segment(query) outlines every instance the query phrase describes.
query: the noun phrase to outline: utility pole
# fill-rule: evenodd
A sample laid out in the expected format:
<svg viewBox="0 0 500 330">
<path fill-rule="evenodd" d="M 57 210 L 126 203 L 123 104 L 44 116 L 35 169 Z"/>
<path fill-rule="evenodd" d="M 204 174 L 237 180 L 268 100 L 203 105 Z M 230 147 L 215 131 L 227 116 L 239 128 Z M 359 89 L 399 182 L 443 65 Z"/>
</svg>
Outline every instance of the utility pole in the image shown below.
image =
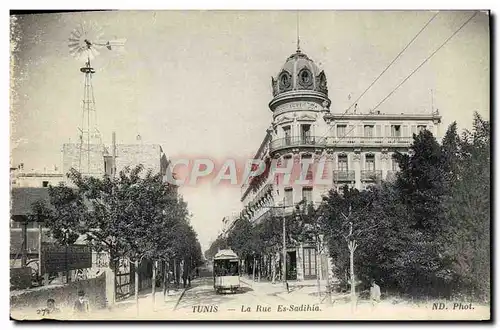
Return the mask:
<svg viewBox="0 0 500 330">
<path fill-rule="evenodd" d="M 286 269 L 287 269 L 286 264 L 286 226 L 285 207 L 286 209 L 285 200 L 285 196 L 283 199 L 283 211 L 282 215 L 283 229 L 283 270 L 284 281 L 283 282 L 288 292 L 287 278 Z"/>
<path fill-rule="evenodd" d="M 318 297 L 320 304 L 321 302 L 321 293 L 320 274 L 320 269 L 319 265 L 320 259 L 319 255 L 320 249 L 320 245 L 319 234 L 320 233 L 316 232 L 316 239 L 317 243 L 316 252 L 316 273 L 317 281 Z"/>
</svg>

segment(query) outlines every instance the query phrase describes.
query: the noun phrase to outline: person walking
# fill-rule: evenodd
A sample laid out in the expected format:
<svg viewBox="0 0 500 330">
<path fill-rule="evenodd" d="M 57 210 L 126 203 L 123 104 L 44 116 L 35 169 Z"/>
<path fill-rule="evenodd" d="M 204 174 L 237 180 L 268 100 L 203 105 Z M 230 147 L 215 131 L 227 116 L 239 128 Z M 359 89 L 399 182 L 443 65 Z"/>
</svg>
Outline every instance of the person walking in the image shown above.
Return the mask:
<svg viewBox="0 0 500 330">
<path fill-rule="evenodd" d="M 370 290 L 370 299 L 372 306 L 373 307 L 374 307 L 380 302 L 381 294 L 380 287 L 376 284 L 375 280 L 372 280 Z"/>
<path fill-rule="evenodd" d="M 87 299 L 83 290 L 78 291 L 78 297 L 74 304 L 73 312 L 79 317 L 81 317 L 88 314 L 89 312 L 89 303 Z"/>
</svg>

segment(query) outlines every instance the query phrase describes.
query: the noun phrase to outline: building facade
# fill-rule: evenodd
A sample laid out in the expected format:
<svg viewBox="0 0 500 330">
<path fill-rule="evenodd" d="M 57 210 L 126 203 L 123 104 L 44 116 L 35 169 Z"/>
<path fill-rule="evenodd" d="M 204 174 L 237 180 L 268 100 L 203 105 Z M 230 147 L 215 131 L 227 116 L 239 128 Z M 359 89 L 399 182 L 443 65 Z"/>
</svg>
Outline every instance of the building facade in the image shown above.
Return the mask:
<svg viewBox="0 0 500 330">
<path fill-rule="evenodd" d="M 113 146 L 99 145 L 98 144 L 90 145 L 90 152 L 85 151 L 80 152 L 80 144 L 63 144 L 63 173 L 68 173 L 71 168 L 77 169 L 82 168 L 89 169 L 87 175 L 100 176 L 106 174 L 110 175 L 114 167 L 117 173 L 129 166 L 131 168 L 142 163 L 146 171 L 150 170 L 154 173 L 160 173 L 165 176 L 168 165 L 168 160 L 161 146 L 157 144 L 115 144 L 115 157 L 116 163 L 113 165 Z"/>
<path fill-rule="evenodd" d="M 442 119 L 437 111 L 421 114 L 397 111 L 390 114 L 370 111 L 365 113 L 359 111 L 356 105 L 353 110 L 340 113 L 331 113 L 326 75 L 309 57 L 299 49 L 288 58 L 276 77 L 272 78 L 273 97 L 269 104 L 272 115 L 272 122 L 255 156 L 266 164 L 267 169 L 275 160 L 282 167 L 298 168 L 301 173 L 300 180 L 287 180 L 284 176 L 276 175 L 272 168 L 259 177 L 253 178 L 241 188 L 243 208 L 241 215 L 256 223 L 266 220 L 281 221 L 275 211 L 281 208 L 285 216 L 292 214 L 295 204 L 305 200 L 319 206 L 323 195 L 331 189 L 338 189 L 346 185 L 360 189 L 364 189 L 370 185 L 392 179 L 399 166 L 392 160 L 392 154 L 397 151 L 406 153 L 413 139 L 412 134 L 424 129 L 430 130 L 435 136 L 439 135 L 439 125 Z M 313 279 L 319 277 L 323 280 L 332 275 L 332 265 L 325 247 L 302 242 L 293 246 L 287 246 L 287 278 L 293 280 Z M 279 255 L 269 257 L 280 259 Z M 319 249 L 321 255 L 315 256 Z"/>
</svg>

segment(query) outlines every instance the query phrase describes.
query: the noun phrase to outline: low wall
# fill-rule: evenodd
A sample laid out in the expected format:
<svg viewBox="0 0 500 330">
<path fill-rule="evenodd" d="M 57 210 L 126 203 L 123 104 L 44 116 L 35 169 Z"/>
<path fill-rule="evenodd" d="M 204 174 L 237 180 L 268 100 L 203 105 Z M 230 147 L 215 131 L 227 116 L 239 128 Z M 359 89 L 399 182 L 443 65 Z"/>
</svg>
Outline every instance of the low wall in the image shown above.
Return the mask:
<svg viewBox="0 0 500 330">
<path fill-rule="evenodd" d="M 10 280 L 11 288 L 18 289 L 23 289 L 28 288 L 31 286 L 32 282 L 31 273 L 32 275 L 32 268 L 30 267 L 26 267 L 22 268 L 11 268 L 10 271 Z"/>
<path fill-rule="evenodd" d="M 106 274 L 104 273 L 95 278 L 74 282 L 67 284 L 55 286 L 48 286 L 25 290 L 21 292 L 12 292 L 10 298 L 10 305 L 11 309 L 31 307 L 34 308 L 42 308 L 46 306 L 47 300 L 51 298 L 55 300 L 57 307 L 64 308 L 72 308 L 74 303 L 78 297 L 78 291 L 83 290 L 90 304 L 90 309 L 98 309 L 106 307 Z"/>
</svg>

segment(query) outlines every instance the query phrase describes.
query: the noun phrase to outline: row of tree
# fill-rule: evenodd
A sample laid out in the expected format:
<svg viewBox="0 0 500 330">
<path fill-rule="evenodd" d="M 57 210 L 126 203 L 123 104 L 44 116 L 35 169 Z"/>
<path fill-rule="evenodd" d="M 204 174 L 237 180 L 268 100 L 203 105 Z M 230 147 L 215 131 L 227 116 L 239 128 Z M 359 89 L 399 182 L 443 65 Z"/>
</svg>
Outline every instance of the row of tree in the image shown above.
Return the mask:
<svg viewBox="0 0 500 330">
<path fill-rule="evenodd" d="M 400 170 L 393 182 L 385 182 L 362 191 L 345 187 L 342 193 L 330 191 L 321 208 L 320 225 L 328 240 L 329 251 L 334 263 L 334 271 L 337 277 L 346 283 L 350 282 L 349 242 L 356 242 L 355 266 L 358 279 L 368 281 L 373 278 L 389 289 L 417 296 L 421 295 L 446 297 L 462 295 L 485 301 L 489 300 L 490 284 L 490 123 L 475 113 L 472 131 L 466 130 L 459 136 L 456 123 L 451 124 L 440 145 L 431 132 L 424 130 L 415 136 L 408 154 L 395 153 L 394 157 L 399 164 Z"/>
<path fill-rule="evenodd" d="M 111 272 L 115 272 L 119 259 L 126 259 L 135 264 L 136 274 L 135 288 L 136 298 L 138 293 L 138 266 L 144 259 L 153 262 L 153 291 L 156 286 L 156 266 L 161 262 L 165 271 L 170 268 L 177 269 L 181 261 L 184 266 L 184 272 L 190 272 L 192 268 L 202 264 L 202 254 L 196 233 L 190 224 L 187 205 L 178 194 L 176 187 L 164 182 L 162 175 L 149 171 L 145 172 L 143 166 L 139 165 L 132 169 L 126 168 L 115 176 L 105 176 L 101 178 L 81 175 L 78 171 L 72 169 L 68 174 L 71 183 L 67 185 L 62 183 L 57 186 L 49 187 L 50 205 L 46 205 L 40 202 L 33 205 L 34 220 L 42 220 L 49 229 L 52 236 L 59 244 L 66 245 L 74 244 L 77 239 L 83 239 L 96 252 L 108 252 Z M 178 283 L 179 270 L 174 272 Z M 169 273 L 164 272 L 163 277 Z"/>
<path fill-rule="evenodd" d="M 409 153 L 395 153 L 394 157 L 400 168 L 394 180 L 379 183 L 361 191 L 353 188 L 333 189 L 325 196 L 319 207 L 303 207 L 287 218 L 287 244 L 310 239 L 316 240 L 323 236 L 333 263 L 333 272 L 343 285 L 350 286 L 354 294 L 354 284 L 360 281 L 367 283 L 375 278 L 385 289 L 414 296 L 426 295 L 447 297 L 461 295 L 482 300 L 489 300 L 490 283 L 490 124 L 475 112 L 472 131 L 465 130 L 461 135 L 457 132 L 457 125 L 453 122 L 440 144 L 429 130 L 424 130 L 414 137 Z M 209 259 L 221 248 L 231 247 L 245 260 L 256 258 L 261 261 L 261 256 L 278 251 L 282 246 L 281 216 L 274 216 L 255 225 L 244 219 L 239 219 L 227 236 L 218 238 L 205 253 Z"/>
</svg>

